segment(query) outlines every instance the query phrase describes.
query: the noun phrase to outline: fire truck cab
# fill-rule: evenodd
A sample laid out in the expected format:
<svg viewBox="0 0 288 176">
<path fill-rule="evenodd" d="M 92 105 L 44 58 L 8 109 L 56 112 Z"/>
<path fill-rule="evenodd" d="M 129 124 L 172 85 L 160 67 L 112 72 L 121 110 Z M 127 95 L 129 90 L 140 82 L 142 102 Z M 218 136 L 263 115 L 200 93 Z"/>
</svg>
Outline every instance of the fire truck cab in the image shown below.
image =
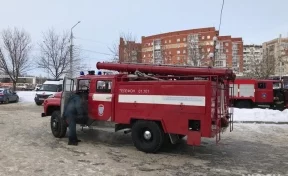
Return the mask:
<svg viewBox="0 0 288 176">
<path fill-rule="evenodd" d="M 54 136 L 58 138 L 64 137 L 68 126 L 62 117 L 66 101 L 73 92 L 77 92 L 86 99 L 83 105 L 88 111 L 87 117 L 76 123 L 91 126 L 96 121 L 103 121 L 112 123 L 116 131 L 123 130 L 127 133 L 131 132 L 132 140 L 137 149 L 144 152 L 152 153 L 156 152 L 167 142 L 174 144 L 180 139 L 187 135 L 187 145 L 200 145 L 201 141 L 201 137 L 211 138 L 216 137 L 217 143 L 220 139 L 220 132 L 229 126 L 232 131 L 233 111 L 229 109 L 229 81 L 235 80 L 235 74 L 231 71 L 227 69 L 177 67 L 169 66 L 133 64 L 97 63 L 97 68 L 102 69 L 115 70 L 123 73 L 112 75 L 97 75 L 93 72 L 76 78 L 64 78 L 61 98 L 50 98 L 44 101 L 44 112 L 41 117 L 51 115 L 51 129 Z M 60 111 L 55 106 L 57 100 L 61 106 Z"/>
<path fill-rule="evenodd" d="M 234 107 L 241 108 L 252 108 L 256 107 L 263 108 L 269 108 L 274 109 L 283 110 L 286 108 L 288 101 L 288 95 L 286 89 L 284 89 L 283 84 L 280 80 L 266 80 L 246 79 L 236 79 L 233 86 L 234 88 L 234 94 L 231 99 L 233 101 Z"/>
</svg>

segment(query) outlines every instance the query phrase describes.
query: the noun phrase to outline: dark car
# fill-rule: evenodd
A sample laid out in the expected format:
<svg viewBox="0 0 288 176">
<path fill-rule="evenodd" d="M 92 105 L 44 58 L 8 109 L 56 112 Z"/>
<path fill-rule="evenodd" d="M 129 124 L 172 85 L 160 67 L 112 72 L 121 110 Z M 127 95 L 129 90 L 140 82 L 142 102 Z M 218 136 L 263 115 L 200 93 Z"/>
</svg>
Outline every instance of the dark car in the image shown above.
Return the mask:
<svg viewBox="0 0 288 176">
<path fill-rule="evenodd" d="M 19 96 L 15 93 L 17 92 L 14 92 L 11 90 L 7 88 L 0 88 L 0 102 L 3 103 L 7 103 L 5 104 L 12 102 L 18 102 L 19 100 Z"/>
</svg>

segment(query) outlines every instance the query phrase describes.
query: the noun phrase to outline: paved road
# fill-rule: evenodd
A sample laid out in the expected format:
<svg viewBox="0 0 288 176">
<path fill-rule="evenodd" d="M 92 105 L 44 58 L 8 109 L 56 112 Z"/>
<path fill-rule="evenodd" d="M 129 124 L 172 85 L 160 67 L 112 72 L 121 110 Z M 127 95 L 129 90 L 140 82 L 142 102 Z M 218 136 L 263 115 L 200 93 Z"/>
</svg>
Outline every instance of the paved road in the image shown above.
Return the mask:
<svg viewBox="0 0 288 176">
<path fill-rule="evenodd" d="M 67 138 L 57 139 L 52 136 L 49 125 L 49 118 L 41 118 L 40 115 L 42 108 L 33 104 L 17 103 L 19 104 L 0 105 L 0 175 L 42 175 L 93 175 L 122 176 L 126 175 L 149 176 L 158 175 L 156 176 L 216 175 L 238 175 L 257 174 L 261 175 L 272 174 L 288 175 L 288 125 L 235 124 L 233 133 L 225 132 L 219 145 L 215 145 L 215 139 L 205 139 L 200 147 L 190 147 L 186 145 L 184 140 L 178 145 L 172 148 L 167 148 L 158 154 L 146 154 L 136 150 L 132 144 L 130 136 L 122 133 L 115 133 L 99 130 L 93 130 L 85 129 L 84 132 L 78 131 L 79 137 L 83 140 L 78 147 L 67 145 Z"/>
</svg>

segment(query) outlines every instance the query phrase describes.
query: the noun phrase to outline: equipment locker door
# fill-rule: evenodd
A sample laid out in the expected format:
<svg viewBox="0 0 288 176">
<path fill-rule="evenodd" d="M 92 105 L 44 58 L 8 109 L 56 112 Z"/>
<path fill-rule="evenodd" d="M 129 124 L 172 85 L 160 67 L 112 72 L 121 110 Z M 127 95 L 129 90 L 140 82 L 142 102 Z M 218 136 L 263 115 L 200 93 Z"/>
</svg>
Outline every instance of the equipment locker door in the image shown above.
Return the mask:
<svg viewBox="0 0 288 176">
<path fill-rule="evenodd" d="M 76 91 L 76 88 L 77 80 L 72 78 L 64 77 L 63 84 L 62 92 L 61 97 L 61 117 L 63 117 L 64 109 L 65 105 L 67 102 L 71 94 Z"/>
<path fill-rule="evenodd" d="M 88 109 L 92 111 L 90 113 L 95 120 L 111 121 L 112 117 L 112 92 L 112 80 L 106 79 L 98 79 L 100 80 L 96 80 L 96 88 L 95 92 L 92 96 L 92 100 L 90 104 L 89 102 L 89 106 L 94 108 L 90 108 Z"/>
</svg>

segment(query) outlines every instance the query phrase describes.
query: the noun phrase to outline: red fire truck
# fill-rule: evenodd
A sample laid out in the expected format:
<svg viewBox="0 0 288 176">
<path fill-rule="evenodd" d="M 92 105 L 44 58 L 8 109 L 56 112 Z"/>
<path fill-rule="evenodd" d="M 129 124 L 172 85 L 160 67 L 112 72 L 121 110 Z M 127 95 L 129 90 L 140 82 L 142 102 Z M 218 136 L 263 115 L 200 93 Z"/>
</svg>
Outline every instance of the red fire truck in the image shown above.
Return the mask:
<svg viewBox="0 0 288 176">
<path fill-rule="evenodd" d="M 62 94 L 56 94 L 54 98 L 46 99 L 44 103 L 44 112 L 41 117 L 51 116 L 51 129 L 54 136 L 60 138 L 65 136 L 67 128 L 67 124 L 62 118 L 64 106 L 67 99 L 72 92 L 79 92 L 87 101 L 88 115 L 86 119 L 76 122 L 84 126 L 90 126 L 96 121 L 103 121 L 112 123 L 116 131 L 122 130 L 126 133 L 131 132 L 132 140 L 136 148 L 141 151 L 151 153 L 157 152 L 166 142 L 174 144 L 180 139 L 187 135 L 187 145 L 200 145 L 202 137 L 212 138 L 216 137 L 216 142 L 220 141 L 220 132 L 230 126 L 230 132 L 233 128 L 233 109 L 229 109 L 229 83 L 235 79 L 235 75 L 232 70 L 227 69 L 188 67 L 157 65 L 114 63 L 96 63 L 97 69 L 115 70 L 121 73 L 113 75 L 95 75 L 95 71 L 90 71 L 87 75 L 83 75 L 75 79 L 69 78 L 65 78 L 63 84 L 63 90 Z"/>
<path fill-rule="evenodd" d="M 234 87 L 234 96 L 231 97 L 232 102 L 233 100 L 234 107 L 241 108 L 252 108 L 256 107 L 263 108 L 269 108 L 274 109 L 283 110 L 287 107 L 288 103 L 288 92 L 284 88 L 282 82 L 279 80 L 266 80 L 246 79 L 236 79 L 233 86 L 231 83 L 231 87 Z"/>
</svg>

